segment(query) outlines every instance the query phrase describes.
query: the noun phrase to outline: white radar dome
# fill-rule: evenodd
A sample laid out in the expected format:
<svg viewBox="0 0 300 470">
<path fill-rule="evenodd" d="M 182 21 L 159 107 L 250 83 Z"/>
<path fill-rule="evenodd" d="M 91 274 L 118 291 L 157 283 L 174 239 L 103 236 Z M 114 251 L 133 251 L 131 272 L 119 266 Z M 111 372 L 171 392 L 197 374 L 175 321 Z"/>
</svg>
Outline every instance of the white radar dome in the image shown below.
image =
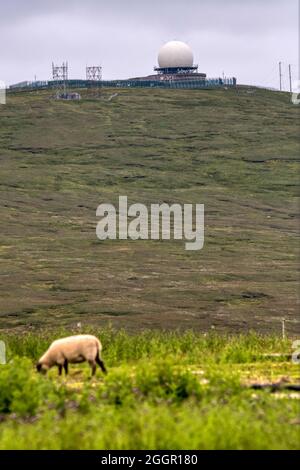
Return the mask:
<svg viewBox="0 0 300 470">
<path fill-rule="evenodd" d="M 158 57 L 158 63 L 160 68 L 168 68 L 193 67 L 194 59 L 192 49 L 188 45 L 183 42 L 179 41 L 171 41 L 162 46 L 159 52 Z"/>
</svg>

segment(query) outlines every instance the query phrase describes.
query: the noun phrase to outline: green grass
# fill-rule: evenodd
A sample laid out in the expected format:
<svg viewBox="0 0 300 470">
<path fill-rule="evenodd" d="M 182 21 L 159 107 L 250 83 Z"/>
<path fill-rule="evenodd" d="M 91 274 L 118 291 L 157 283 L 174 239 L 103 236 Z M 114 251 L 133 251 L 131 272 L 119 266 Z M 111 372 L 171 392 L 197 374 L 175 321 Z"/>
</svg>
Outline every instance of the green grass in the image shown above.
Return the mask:
<svg viewBox="0 0 300 470">
<path fill-rule="evenodd" d="M 108 368 L 108 376 L 103 376 L 99 370 L 95 379 L 91 379 L 88 365 L 72 366 L 69 377 L 58 378 L 56 370 L 51 370 L 47 377 L 35 373 L 34 363 L 53 339 L 72 332 L 63 330 L 24 334 L 9 333 L 0 336 L 7 344 L 8 365 L 0 367 L 0 449 L 173 449 L 296 449 L 300 446 L 299 429 L 299 394 L 286 392 L 254 391 L 248 387 L 251 382 L 277 382 L 283 379 L 292 383 L 300 383 L 299 367 L 279 357 L 272 359 L 271 353 L 291 354 L 291 342 L 274 336 L 251 334 L 234 336 L 210 334 L 147 331 L 133 335 L 111 329 L 99 330 L 88 330 L 100 336 L 104 346 L 103 357 Z"/>
<path fill-rule="evenodd" d="M 286 317 L 288 334 L 295 336 L 300 332 L 300 325 L 297 313 L 298 261 L 298 213 L 299 145 L 298 130 L 299 108 L 291 104 L 289 95 L 257 89 L 250 95 L 247 88 L 234 90 L 118 90 L 120 96 L 108 103 L 107 96 L 114 91 L 104 90 L 103 100 L 92 101 L 83 89 L 83 100 L 75 104 L 50 100 L 50 92 L 9 94 L 7 105 L 0 107 L 0 159 L 1 221 L 0 250 L 1 262 L 0 329 L 31 329 L 61 325 L 71 329 L 79 320 L 85 326 L 103 326 L 110 322 L 116 327 L 134 331 L 150 328 L 190 329 L 207 332 L 214 326 L 215 331 L 280 333 L 282 316 Z M 182 242 L 99 242 L 96 237 L 96 207 L 103 202 L 115 203 L 120 195 L 127 195 L 130 203 L 139 202 L 147 204 L 159 202 L 204 203 L 206 208 L 206 238 L 204 250 L 196 253 L 185 252 Z"/>
</svg>

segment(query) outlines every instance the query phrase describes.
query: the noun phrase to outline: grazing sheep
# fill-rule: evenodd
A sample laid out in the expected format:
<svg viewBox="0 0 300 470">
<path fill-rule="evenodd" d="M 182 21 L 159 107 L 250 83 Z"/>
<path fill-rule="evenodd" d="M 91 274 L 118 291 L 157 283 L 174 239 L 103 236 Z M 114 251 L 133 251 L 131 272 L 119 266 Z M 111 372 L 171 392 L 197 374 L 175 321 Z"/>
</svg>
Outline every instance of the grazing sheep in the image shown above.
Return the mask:
<svg viewBox="0 0 300 470">
<path fill-rule="evenodd" d="M 68 372 L 68 364 L 78 364 L 86 361 L 90 364 L 92 371 L 92 377 L 96 373 L 97 363 L 105 374 L 106 370 L 104 363 L 101 358 L 101 354 L 102 346 L 99 340 L 95 336 L 89 335 L 78 335 L 57 340 L 53 342 L 47 351 L 39 360 L 37 364 L 37 371 L 45 373 L 54 366 L 57 366 L 61 376 L 62 372 L 63 367 L 67 376 Z"/>
</svg>

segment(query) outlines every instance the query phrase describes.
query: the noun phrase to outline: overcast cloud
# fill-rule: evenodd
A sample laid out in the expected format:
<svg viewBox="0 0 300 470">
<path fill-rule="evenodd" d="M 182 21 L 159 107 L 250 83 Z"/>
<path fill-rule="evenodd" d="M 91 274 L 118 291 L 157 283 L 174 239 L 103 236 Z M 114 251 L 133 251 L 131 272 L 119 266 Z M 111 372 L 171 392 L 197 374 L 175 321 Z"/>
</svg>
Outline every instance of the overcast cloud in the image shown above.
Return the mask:
<svg viewBox="0 0 300 470">
<path fill-rule="evenodd" d="M 286 90 L 288 86 L 287 65 L 293 63 L 294 79 L 298 74 L 298 0 L 292 0 L 140 0 L 43 0 L 0 0 L 0 79 L 9 84 L 25 80 L 33 80 L 35 75 L 42 81 L 51 77 L 51 61 L 58 63 L 68 59 L 70 68 L 70 78 L 84 78 L 86 65 L 102 65 L 105 79 L 125 78 L 151 74 L 156 63 L 159 47 L 165 42 L 174 39 L 186 41 L 192 48 L 201 72 L 205 72 L 211 77 L 221 76 L 224 70 L 226 76 L 237 76 L 239 83 L 245 83 L 278 87 L 278 62 L 283 60 Z"/>
</svg>

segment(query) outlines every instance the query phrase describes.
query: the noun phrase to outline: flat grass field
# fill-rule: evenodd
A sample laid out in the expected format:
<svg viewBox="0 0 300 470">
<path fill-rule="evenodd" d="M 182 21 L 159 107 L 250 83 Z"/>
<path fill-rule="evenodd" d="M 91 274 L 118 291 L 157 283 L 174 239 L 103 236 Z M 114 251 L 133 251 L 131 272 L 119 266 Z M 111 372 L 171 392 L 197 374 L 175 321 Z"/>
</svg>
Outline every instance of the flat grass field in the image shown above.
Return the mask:
<svg viewBox="0 0 300 470">
<path fill-rule="evenodd" d="M 79 102 L 52 101 L 50 91 L 8 94 L 6 106 L 0 106 L 0 264 L 0 340 L 6 344 L 7 364 L 0 367 L 0 449 L 297 449 L 300 445 L 299 397 L 300 369 L 290 358 L 295 349 L 294 340 L 300 339 L 299 296 L 299 108 L 291 103 L 290 95 L 248 87 L 224 90 L 201 90 L 103 89 L 101 99 L 95 100 L 88 90 L 80 90 L 83 99 Z M 96 236 L 96 208 L 102 203 L 118 204 L 118 196 L 128 196 L 128 203 L 205 204 L 205 244 L 202 251 L 186 252 L 183 241 L 99 241 Z M 58 377 L 55 369 L 46 376 L 37 374 L 34 364 L 55 338 L 87 331 L 100 337 L 109 374 L 90 379 L 88 365 L 71 366 L 69 377 Z M 282 318 L 286 320 L 286 338 L 282 340 Z"/>
<path fill-rule="evenodd" d="M 54 338 L 64 336 L 68 331 L 18 334 L 10 333 L 2 336 L 7 345 L 8 366 L 0 366 L 0 449 L 86 449 L 104 450 L 268 449 L 298 449 L 300 444 L 299 421 L 299 392 L 283 389 L 275 390 L 275 385 L 300 385 L 299 365 L 293 364 L 288 357 L 291 351 L 290 341 L 281 341 L 275 336 L 250 334 L 229 336 L 213 333 L 207 334 L 151 331 L 131 334 L 106 328 L 88 330 L 100 337 L 104 346 L 103 355 L 109 373 L 105 377 L 99 369 L 95 378 L 91 379 L 89 365 L 71 366 L 68 378 L 57 376 L 57 370 L 52 369 L 47 376 L 38 375 L 32 366 Z M 264 384 L 270 386 L 261 390 L 252 387 Z"/>
</svg>

